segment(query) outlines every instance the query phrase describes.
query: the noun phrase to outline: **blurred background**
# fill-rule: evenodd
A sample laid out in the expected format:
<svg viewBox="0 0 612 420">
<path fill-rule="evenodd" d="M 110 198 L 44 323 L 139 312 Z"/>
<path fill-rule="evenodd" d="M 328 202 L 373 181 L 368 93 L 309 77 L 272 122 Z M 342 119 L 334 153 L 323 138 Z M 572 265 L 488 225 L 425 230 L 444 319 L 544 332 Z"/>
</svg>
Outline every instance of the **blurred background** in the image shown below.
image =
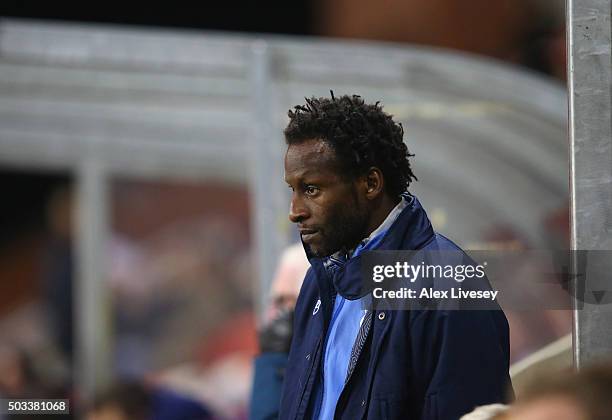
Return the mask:
<svg viewBox="0 0 612 420">
<path fill-rule="evenodd" d="M 265 5 L 247 1 L 187 7 L 94 4 L 70 5 L 5 0 L 0 7 L 0 328 L 0 392 L 8 396 L 87 399 L 104 385 L 130 380 L 170 389 L 199 403 L 219 418 L 238 419 L 246 417 L 253 356 L 258 352 L 256 329 L 267 302 L 270 285 L 283 249 L 299 239 L 287 220 L 288 194 L 282 180 L 283 130 L 287 109 L 310 96 L 357 94 L 372 102 L 379 101 L 403 124 L 418 181 L 412 190 L 426 206 L 435 228 L 468 249 L 567 249 L 569 240 L 567 122 L 564 2 L 555 0 L 386 0 L 382 3 L 362 0 L 303 0 Z M 511 358 L 516 363 L 571 331 L 571 312 L 558 310 L 507 311 L 511 329 Z"/>
</svg>

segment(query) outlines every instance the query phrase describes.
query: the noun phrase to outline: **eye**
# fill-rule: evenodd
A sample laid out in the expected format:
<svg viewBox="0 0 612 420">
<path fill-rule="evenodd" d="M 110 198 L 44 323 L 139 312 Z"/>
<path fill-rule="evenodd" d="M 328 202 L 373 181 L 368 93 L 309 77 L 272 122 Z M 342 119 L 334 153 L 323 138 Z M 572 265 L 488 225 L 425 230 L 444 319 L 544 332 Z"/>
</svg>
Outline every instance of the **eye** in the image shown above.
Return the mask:
<svg viewBox="0 0 612 420">
<path fill-rule="evenodd" d="M 312 196 L 316 195 L 319 191 L 319 188 L 316 187 L 312 185 L 306 185 L 304 188 L 304 193 L 307 195 Z"/>
</svg>

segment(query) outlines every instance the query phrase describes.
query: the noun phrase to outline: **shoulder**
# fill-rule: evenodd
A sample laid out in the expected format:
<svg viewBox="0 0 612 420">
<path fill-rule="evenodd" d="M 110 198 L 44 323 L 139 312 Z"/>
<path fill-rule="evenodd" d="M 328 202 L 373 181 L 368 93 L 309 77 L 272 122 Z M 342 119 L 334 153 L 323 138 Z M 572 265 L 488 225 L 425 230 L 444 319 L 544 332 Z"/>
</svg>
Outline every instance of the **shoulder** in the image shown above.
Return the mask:
<svg viewBox="0 0 612 420">
<path fill-rule="evenodd" d="M 307 271 L 298 296 L 297 305 L 307 300 L 311 300 L 314 296 L 318 295 L 318 289 L 316 279 L 316 275 L 312 267 L 309 267 Z"/>
<path fill-rule="evenodd" d="M 443 235 L 437 232 L 435 232 L 433 239 L 429 243 L 425 245 L 424 249 L 429 250 L 429 249 L 434 250 L 462 251 L 462 249 L 454 242 L 450 239 Z"/>
<path fill-rule="evenodd" d="M 316 279 L 316 275 L 311 266 L 306 274 L 299 293 L 295 309 L 295 316 L 297 320 L 310 318 L 305 316 L 308 312 L 312 312 L 314 306 L 319 298 L 319 292 Z"/>
</svg>

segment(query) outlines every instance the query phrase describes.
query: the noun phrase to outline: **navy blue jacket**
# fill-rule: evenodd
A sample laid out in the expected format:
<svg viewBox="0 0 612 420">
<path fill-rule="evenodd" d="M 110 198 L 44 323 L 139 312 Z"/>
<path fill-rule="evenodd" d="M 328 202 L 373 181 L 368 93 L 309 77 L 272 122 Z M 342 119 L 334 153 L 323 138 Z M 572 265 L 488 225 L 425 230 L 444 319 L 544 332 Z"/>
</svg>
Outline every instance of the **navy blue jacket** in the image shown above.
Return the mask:
<svg viewBox="0 0 612 420">
<path fill-rule="evenodd" d="M 501 310 L 399 310 L 395 311 L 375 311 L 366 344 L 338 400 L 335 419 L 398 419 L 455 420 L 480 405 L 505 401 L 510 384 L 509 373 L 509 330 L 506 318 Z M 281 398 L 280 419 L 302 419 L 308 417 L 313 408 L 313 384 L 320 375 L 323 344 L 333 307 L 333 300 L 336 293 L 351 300 L 361 297 L 360 256 L 353 258 L 331 278 L 323 266 L 323 259 L 309 257 L 311 265 L 304 282 L 297 302 L 293 338 Z M 460 250 L 453 242 L 434 232 L 427 215 L 415 197 L 392 225 L 377 250 Z M 320 298 L 321 302 L 319 310 L 315 308 Z"/>
</svg>

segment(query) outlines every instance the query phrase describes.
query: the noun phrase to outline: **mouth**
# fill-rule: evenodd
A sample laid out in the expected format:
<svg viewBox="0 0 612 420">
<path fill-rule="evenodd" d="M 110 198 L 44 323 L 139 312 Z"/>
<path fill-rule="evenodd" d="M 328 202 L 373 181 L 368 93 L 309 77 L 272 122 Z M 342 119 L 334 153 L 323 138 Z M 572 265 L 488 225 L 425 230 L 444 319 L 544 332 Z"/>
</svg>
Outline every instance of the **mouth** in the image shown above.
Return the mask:
<svg viewBox="0 0 612 420">
<path fill-rule="evenodd" d="M 319 233 L 319 231 L 311 229 L 300 229 L 300 233 L 302 241 L 306 243 L 308 243 L 312 241 Z"/>
</svg>

